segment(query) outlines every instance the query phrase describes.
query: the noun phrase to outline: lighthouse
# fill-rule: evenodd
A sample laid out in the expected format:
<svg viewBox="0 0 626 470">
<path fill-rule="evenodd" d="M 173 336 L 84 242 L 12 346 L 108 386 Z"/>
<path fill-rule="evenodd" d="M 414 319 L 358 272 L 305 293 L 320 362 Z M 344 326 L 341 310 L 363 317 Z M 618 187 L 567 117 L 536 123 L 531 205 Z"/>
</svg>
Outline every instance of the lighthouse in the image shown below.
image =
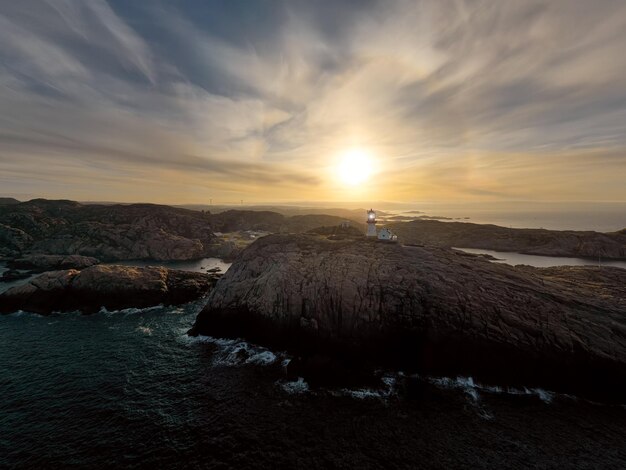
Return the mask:
<svg viewBox="0 0 626 470">
<path fill-rule="evenodd" d="M 375 211 L 372 210 L 374 209 L 370 209 L 367 213 L 367 230 L 366 235 L 369 237 L 376 237 L 377 235 L 376 224 L 376 215 Z"/>
</svg>

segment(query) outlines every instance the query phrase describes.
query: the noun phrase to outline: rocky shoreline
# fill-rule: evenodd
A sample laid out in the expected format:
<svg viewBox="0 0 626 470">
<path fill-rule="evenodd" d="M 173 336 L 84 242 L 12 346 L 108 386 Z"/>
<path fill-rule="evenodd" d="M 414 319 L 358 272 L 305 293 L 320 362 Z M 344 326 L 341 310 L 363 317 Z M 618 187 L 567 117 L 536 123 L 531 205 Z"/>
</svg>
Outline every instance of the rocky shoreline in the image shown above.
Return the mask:
<svg viewBox="0 0 626 470">
<path fill-rule="evenodd" d="M 242 336 L 259 343 L 289 349 L 299 358 L 293 365 L 315 373 L 340 375 L 363 368 L 385 365 L 437 375 L 471 375 L 490 383 L 542 386 L 553 390 L 610 400 L 622 400 L 626 393 L 626 270 L 616 268 L 572 267 L 542 269 L 526 267 L 522 269 L 488 262 L 480 257 L 432 246 L 412 247 L 354 239 L 332 241 L 316 235 L 272 235 L 256 241 L 236 261 L 214 289 L 189 334 L 195 335 Z"/>
<path fill-rule="evenodd" d="M 94 265 L 81 270 L 71 269 L 45 272 L 27 283 L 11 288 L 0 294 L 0 313 L 11 313 L 19 310 L 42 314 L 49 314 L 55 312 L 80 311 L 84 313 L 95 313 L 103 307 L 110 310 L 129 308 L 143 308 L 161 304 L 168 305 L 176 305 L 196 300 L 208 293 L 221 275 L 216 273 L 198 273 L 168 269 L 161 267 L 136 267 L 112 265 Z"/>
<path fill-rule="evenodd" d="M 626 260 L 626 229 L 610 233 L 587 231 L 508 228 L 489 224 L 477 224 L 465 222 L 445 222 L 430 220 L 419 220 L 415 221 L 388 224 L 405 244 L 419 244 L 448 247 L 473 248 L 542 256 L 583 258 L 596 260 Z"/>
<path fill-rule="evenodd" d="M 75 269 L 80 270 L 98 264 L 100 261 L 96 258 L 77 255 L 57 255 L 35 254 L 28 254 L 22 257 L 8 260 L 7 265 L 8 270 L 3 273 L 0 277 L 0 282 L 10 282 L 16 280 L 28 278 L 34 274 L 49 271 L 67 269 Z"/>
</svg>

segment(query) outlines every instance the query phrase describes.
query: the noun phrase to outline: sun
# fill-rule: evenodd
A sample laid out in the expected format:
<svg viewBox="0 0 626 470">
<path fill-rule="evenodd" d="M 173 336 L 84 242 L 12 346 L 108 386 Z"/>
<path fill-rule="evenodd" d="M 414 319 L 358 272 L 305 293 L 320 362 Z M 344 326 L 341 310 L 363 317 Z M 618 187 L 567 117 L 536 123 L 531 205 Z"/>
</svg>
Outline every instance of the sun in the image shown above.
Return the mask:
<svg viewBox="0 0 626 470">
<path fill-rule="evenodd" d="M 336 168 L 336 176 L 342 183 L 347 185 L 352 186 L 365 182 L 371 175 L 373 171 L 373 161 L 369 153 L 362 149 L 351 149 L 340 156 L 338 164 Z"/>
</svg>

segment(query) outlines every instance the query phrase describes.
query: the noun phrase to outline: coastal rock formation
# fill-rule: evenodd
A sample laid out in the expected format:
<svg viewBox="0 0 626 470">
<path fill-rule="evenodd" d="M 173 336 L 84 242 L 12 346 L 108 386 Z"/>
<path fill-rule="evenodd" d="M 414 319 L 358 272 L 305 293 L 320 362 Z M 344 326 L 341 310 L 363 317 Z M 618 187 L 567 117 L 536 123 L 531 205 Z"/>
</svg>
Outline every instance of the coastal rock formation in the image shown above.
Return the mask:
<svg viewBox="0 0 626 470">
<path fill-rule="evenodd" d="M 336 225 L 343 221 L 340 217 L 320 214 L 300 215 L 289 217 L 270 211 L 230 210 L 215 214 L 206 212 L 153 204 L 106 205 L 96 204 L 81 204 L 73 201 L 36 199 L 26 202 L 0 206 L 0 257 L 12 258 L 22 257 L 27 253 L 41 253 L 61 255 L 83 255 L 107 261 L 138 259 L 167 260 L 183 260 L 196 259 L 208 256 L 235 257 L 242 247 L 233 245 L 227 237 L 215 237 L 214 232 L 260 231 L 265 232 L 303 232 L 322 225 Z"/>
<path fill-rule="evenodd" d="M 616 268 L 575 267 L 542 269 L 526 267 L 518 268 L 490 262 L 480 257 L 438 247 L 409 247 L 364 239 L 334 241 L 314 235 L 272 235 L 258 240 L 242 253 L 211 293 L 205 309 L 199 314 L 190 334 L 241 336 L 260 343 L 286 348 L 301 356 L 324 355 L 350 359 L 353 364 L 366 363 L 388 365 L 430 374 L 465 374 L 496 384 L 535 385 L 593 396 L 622 399 L 626 394 L 626 270 Z"/>
<path fill-rule="evenodd" d="M 611 233 L 602 233 L 590 231 L 560 231 L 541 229 L 516 229 L 487 224 L 479 224 L 460 222 L 444 222 L 428 220 L 388 224 L 404 244 L 424 244 L 448 247 L 474 248 L 548 256 L 577 257 L 610 260 L 626 260 L 626 229 Z"/>
<path fill-rule="evenodd" d="M 4 255 L 11 256 L 28 251 L 40 253 L 66 255 L 75 254 L 94 257 L 108 261 L 132 259 L 183 260 L 200 258 L 211 254 L 215 240 L 208 219 L 208 215 L 201 212 L 152 204 L 108 205 L 84 205 L 73 201 L 36 199 L 28 202 L 0 207 L 0 240 L 10 240 L 11 252 Z"/>
<path fill-rule="evenodd" d="M 333 225 L 335 226 L 324 226 L 313 229 L 307 233 L 326 236 L 327 238 L 336 240 L 345 239 L 364 238 L 364 231 L 362 228 L 358 228 L 351 226 Z"/>
<path fill-rule="evenodd" d="M 162 304 L 176 305 L 194 300 L 207 293 L 216 281 L 218 275 L 213 275 L 168 269 L 160 267 L 134 267 L 111 265 L 95 265 L 79 271 L 74 269 L 47 272 L 37 277 L 26 284 L 14 287 L 0 294 L 0 313 L 8 313 L 21 310 L 44 314 L 56 311 L 70 311 L 79 310 L 85 313 L 97 312 L 102 306 L 108 309 L 118 309 L 134 307 L 141 308 Z"/>
<path fill-rule="evenodd" d="M 346 219 L 338 216 L 322 214 L 311 214 L 287 216 L 273 211 L 235 210 L 228 210 L 226 211 L 210 215 L 211 224 L 214 230 L 220 232 L 227 232 L 251 230 L 279 233 L 302 233 L 315 228 L 323 226 L 336 226 Z"/>
<path fill-rule="evenodd" d="M 25 271 L 9 269 L 5 271 L 0 275 L 0 282 L 10 282 L 27 278 L 33 275 L 30 271 Z"/>
<path fill-rule="evenodd" d="M 0 257 L 9 257 L 17 255 L 26 249 L 33 241 L 32 237 L 22 230 L 0 223 Z"/>
<path fill-rule="evenodd" d="M 53 270 L 72 269 L 80 270 L 99 263 L 99 260 L 95 258 L 77 255 L 57 255 L 35 254 L 31 254 L 20 258 L 10 260 L 7 264 L 10 269 L 19 269 L 28 270 L 32 272 L 41 272 Z"/>
</svg>

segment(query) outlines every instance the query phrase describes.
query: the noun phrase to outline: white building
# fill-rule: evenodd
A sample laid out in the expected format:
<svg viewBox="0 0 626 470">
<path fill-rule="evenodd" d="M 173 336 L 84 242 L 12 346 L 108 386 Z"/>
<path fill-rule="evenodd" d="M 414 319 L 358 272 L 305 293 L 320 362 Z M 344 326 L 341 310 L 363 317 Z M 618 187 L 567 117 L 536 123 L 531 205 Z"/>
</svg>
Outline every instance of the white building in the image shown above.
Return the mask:
<svg viewBox="0 0 626 470">
<path fill-rule="evenodd" d="M 393 233 L 390 229 L 386 228 L 382 228 L 378 233 L 378 238 L 379 240 L 388 241 L 397 241 L 397 235 L 393 234 Z"/>
</svg>

